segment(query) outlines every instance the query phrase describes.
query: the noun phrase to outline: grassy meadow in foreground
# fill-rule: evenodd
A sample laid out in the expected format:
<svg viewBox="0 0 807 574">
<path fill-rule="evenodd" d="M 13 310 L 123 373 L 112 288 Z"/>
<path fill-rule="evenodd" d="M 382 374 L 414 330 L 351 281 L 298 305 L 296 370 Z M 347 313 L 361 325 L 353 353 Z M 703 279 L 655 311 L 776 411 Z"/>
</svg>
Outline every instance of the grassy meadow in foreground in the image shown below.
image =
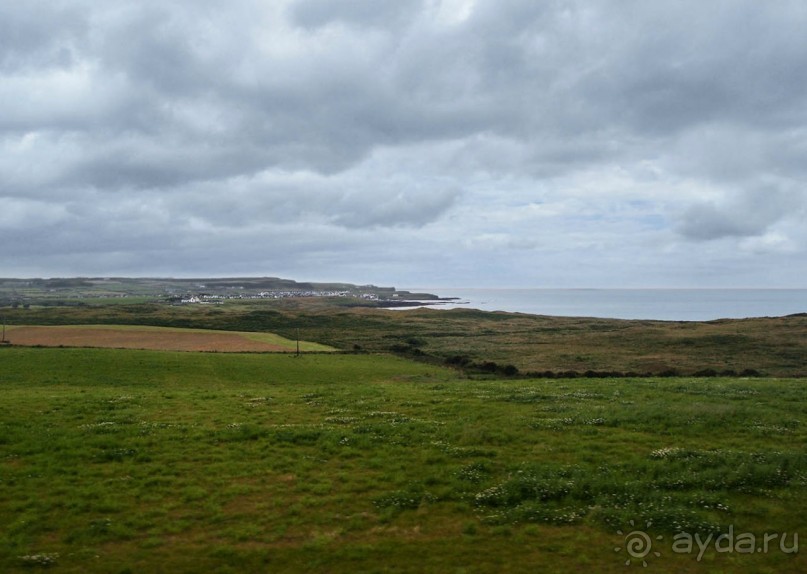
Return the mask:
<svg viewBox="0 0 807 574">
<path fill-rule="evenodd" d="M 802 502 L 807 492 L 807 391 L 803 380 L 717 378 L 529 380 L 469 380 L 443 368 L 380 355 L 327 355 L 215 354 L 96 349 L 0 348 L 0 572 L 29 571 L 49 565 L 52 572 L 573 572 L 626 572 L 626 565 L 659 572 L 807 572 L 805 553 L 793 552 L 793 533 L 807 534 Z M 764 553 L 746 546 L 715 552 L 716 535 L 754 534 L 759 546 L 765 533 L 788 534 L 782 549 L 776 539 Z M 673 551 L 673 537 L 681 531 L 712 541 L 704 553 Z M 631 560 L 626 534 L 631 530 L 647 531 L 654 551 Z"/>
</svg>

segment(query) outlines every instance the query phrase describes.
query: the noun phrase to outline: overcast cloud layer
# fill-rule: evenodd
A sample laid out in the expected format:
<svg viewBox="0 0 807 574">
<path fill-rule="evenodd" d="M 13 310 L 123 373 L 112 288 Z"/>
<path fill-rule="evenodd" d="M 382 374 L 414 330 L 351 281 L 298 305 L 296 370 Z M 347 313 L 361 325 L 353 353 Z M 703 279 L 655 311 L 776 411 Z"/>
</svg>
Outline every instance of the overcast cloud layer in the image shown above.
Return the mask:
<svg viewBox="0 0 807 574">
<path fill-rule="evenodd" d="M 153 1 L 31 0 L 0 3 L 0 276 L 151 275 L 182 276 L 265 275 L 411 286 L 678 286 L 805 286 L 807 271 L 807 4 L 801 0 L 652 1 L 416 0 Z"/>
</svg>

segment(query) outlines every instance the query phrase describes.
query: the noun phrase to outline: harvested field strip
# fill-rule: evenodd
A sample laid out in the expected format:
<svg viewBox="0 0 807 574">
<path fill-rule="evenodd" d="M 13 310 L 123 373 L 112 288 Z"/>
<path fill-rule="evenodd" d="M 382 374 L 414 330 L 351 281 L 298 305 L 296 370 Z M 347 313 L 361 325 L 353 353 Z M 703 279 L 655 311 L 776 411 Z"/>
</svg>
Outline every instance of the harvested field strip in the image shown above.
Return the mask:
<svg viewBox="0 0 807 574">
<path fill-rule="evenodd" d="M 292 352 L 296 350 L 296 342 L 271 333 L 259 333 L 138 326 L 93 325 L 77 326 L 16 326 L 8 328 L 7 338 L 15 345 L 23 346 L 120 348 L 181 351 L 238 352 Z M 332 351 L 332 347 L 301 341 L 300 348 L 303 352 L 322 351 Z"/>
</svg>

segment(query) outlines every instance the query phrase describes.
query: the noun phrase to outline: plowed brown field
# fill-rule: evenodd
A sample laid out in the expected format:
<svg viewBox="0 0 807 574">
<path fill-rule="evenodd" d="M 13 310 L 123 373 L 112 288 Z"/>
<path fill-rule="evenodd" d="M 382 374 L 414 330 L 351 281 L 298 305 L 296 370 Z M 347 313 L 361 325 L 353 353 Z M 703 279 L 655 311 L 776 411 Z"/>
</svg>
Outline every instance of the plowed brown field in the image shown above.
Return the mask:
<svg viewBox="0 0 807 574">
<path fill-rule="evenodd" d="M 185 351 L 252 352 L 285 352 L 294 351 L 292 347 L 267 343 L 250 339 L 242 334 L 213 331 L 209 332 L 177 329 L 131 328 L 122 329 L 112 328 L 48 326 L 19 326 L 9 330 L 6 337 L 15 345 L 58 347 L 93 347 Z"/>
</svg>

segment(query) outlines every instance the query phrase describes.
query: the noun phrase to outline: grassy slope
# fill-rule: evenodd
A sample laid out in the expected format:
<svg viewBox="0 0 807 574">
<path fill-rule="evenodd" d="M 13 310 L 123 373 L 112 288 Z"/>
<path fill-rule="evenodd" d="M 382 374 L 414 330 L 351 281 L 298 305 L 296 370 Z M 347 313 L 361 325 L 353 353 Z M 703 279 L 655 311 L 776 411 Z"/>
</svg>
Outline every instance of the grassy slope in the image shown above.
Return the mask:
<svg viewBox="0 0 807 574">
<path fill-rule="evenodd" d="M 655 571 L 804 572 L 807 568 L 804 555 L 709 553 L 702 560 L 669 552 L 675 527 L 701 531 L 791 532 L 806 529 L 801 505 L 807 486 L 804 380 L 652 379 L 469 381 L 443 369 L 384 356 L 317 355 L 305 356 L 195 354 L 140 351 L 0 348 L 0 485 L 0 571 L 27 570 L 19 555 L 59 553 L 54 572 L 214 571 L 441 572 L 625 571 L 624 555 L 613 551 L 625 542 L 615 529 L 654 521 L 654 535 L 666 536 L 661 557 L 650 556 Z"/>
</svg>

